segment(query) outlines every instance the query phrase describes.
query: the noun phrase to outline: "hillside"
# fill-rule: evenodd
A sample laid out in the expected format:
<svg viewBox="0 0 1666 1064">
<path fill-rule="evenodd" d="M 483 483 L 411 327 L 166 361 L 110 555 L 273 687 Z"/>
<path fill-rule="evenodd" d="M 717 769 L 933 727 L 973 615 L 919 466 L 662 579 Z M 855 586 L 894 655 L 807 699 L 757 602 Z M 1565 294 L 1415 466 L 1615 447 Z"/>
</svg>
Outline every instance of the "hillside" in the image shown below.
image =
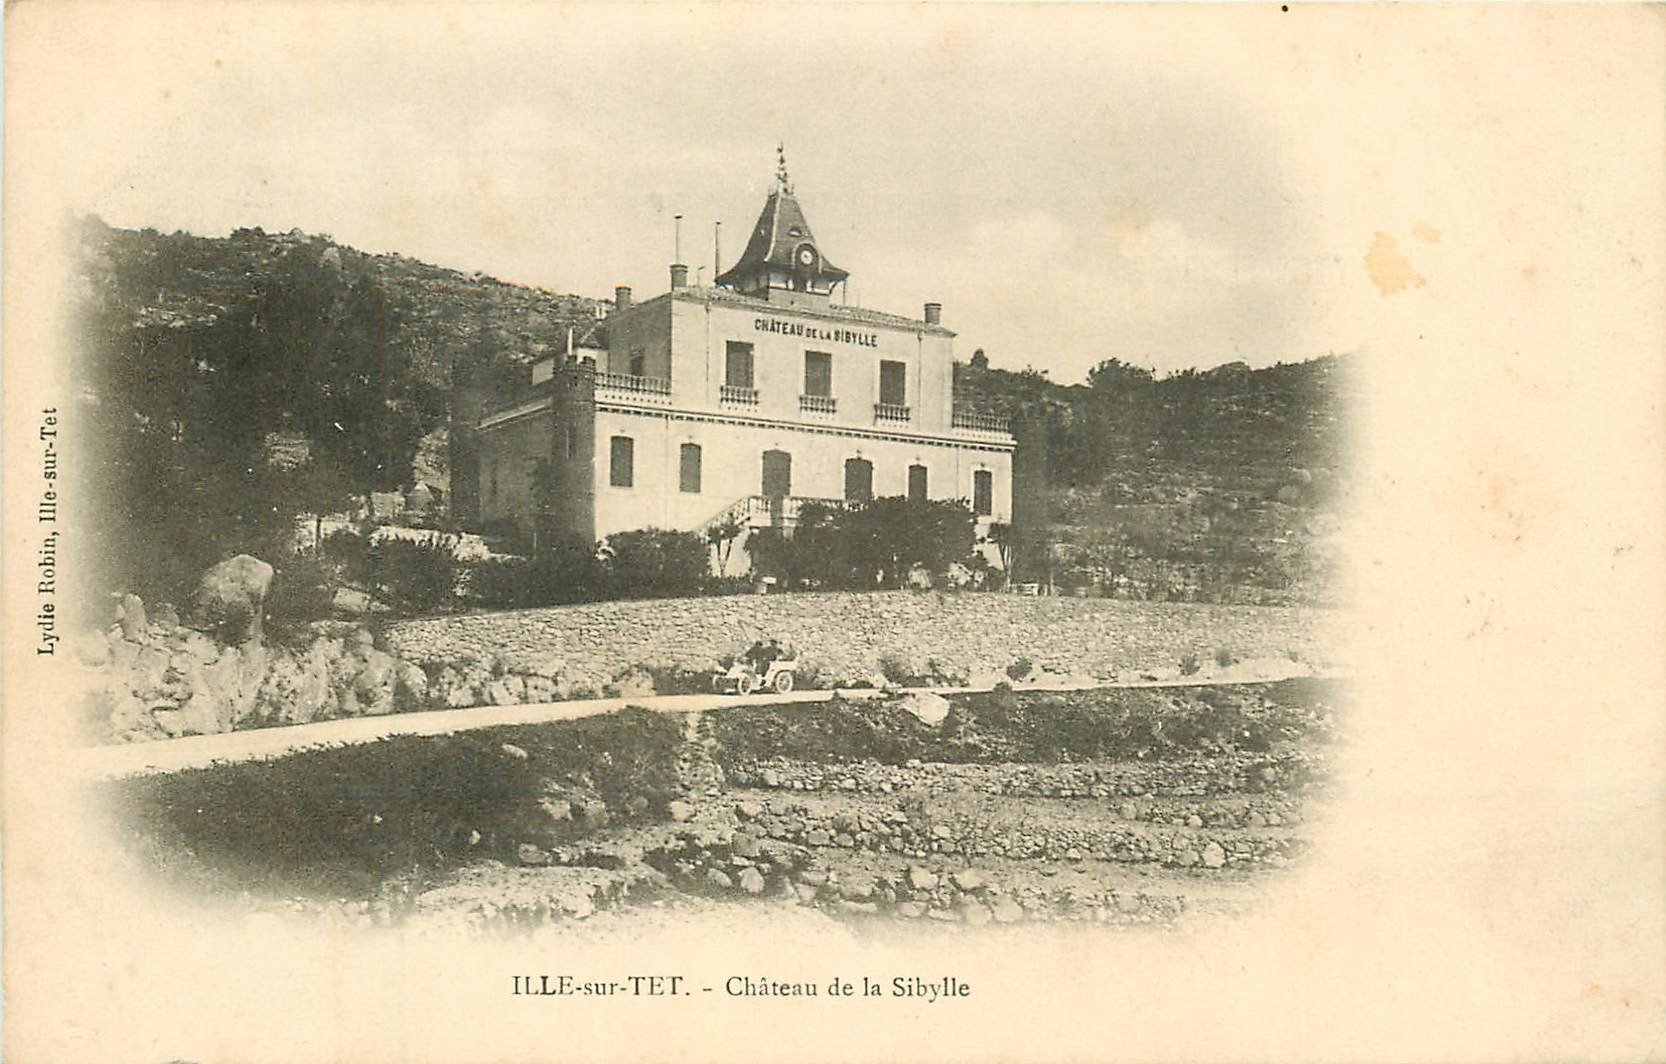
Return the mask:
<svg viewBox="0 0 1666 1064">
<path fill-rule="evenodd" d="M 565 348 L 569 336 L 596 344 L 602 333 L 606 302 L 519 286 L 394 255 L 368 255 L 322 236 L 243 229 L 221 238 L 116 229 L 90 217 L 76 227 L 83 276 L 76 316 L 86 341 L 85 390 L 106 399 L 84 418 L 102 450 L 100 482 L 127 486 L 113 501 L 116 524 L 171 540 L 181 512 L 196 515 L 205 540 L 172 565 L 157 559 L 117 566 L 130 572 L 190 566 L 282 531 L 251 512 L 248 500 L 278 495 L 301 512 L 425 482 L 446 498 L 469 493 L 470 472 L 457 385 L 469 381 L 499 392 L 524 376 L 527 362 Z M 979 351 L 955 373 L 959 404 L 1037 428 L 1024 436 L 1028 465 L 1046 466 L 1045 491 L 1027 479 L 1029 530 L 1019 529 L 1021 578 L 1086 593 L 1236 602 L 1324 602 L 1337 598 L 1334 534 L 1341 497 L 1348 362 L 1335 357 L 1253 371 L 1241 363 L 1157 378 L 1149 371 L 1111 360 L 1094 369 L 1085 385 L 1058 385 L 1037 372 L 993 369 Z"/>
<path fill-rule="evenodd" d="M 977 358 L 957 371 L 956 390 L 964 405 L 1034 426 L 1024 442 L 1043 451 L 1048 489 L 1033 505 L 1047 531 L 1025 579 L 1043 580 L 1048 566 L 1056 584 L 1090 593 L 1239 602 L 1329 602 L 1341 596 L 1336 536 L 1346 492 L 1346 418 L 1351 386 L 1346 357 L 1331 357 L 1252 370 L 1241 362 L 1164 377 L 1112 360 L 1094 369 L 1086 385 L 1058 386 L 1039 373 L 990 369 Z"/>
<path fill-rule="evenodd" d="M 436 386 L 448 383 L 455 361 L 484 364 L 500 359 L 519 364 L 564 349 L 569 327 L 580 337 L 596 328 L 602 317 L 604 301 L 505 283 L 478 272 L 468 274 L 393 254 L 371 255 L 337 243 L 328 236 L 240 229 L 223 238 L 118 229 L 88 217 L 78 230 L 79 251 L 89 294 L 140 328 L 204 327 L 262 298 L 265 286 L 299 262 L 324 266 L 344 287 L 365 276 L 384 286 L 400 320 L 395 340 L 412 350 L 415 368 Z"/>
</svg>

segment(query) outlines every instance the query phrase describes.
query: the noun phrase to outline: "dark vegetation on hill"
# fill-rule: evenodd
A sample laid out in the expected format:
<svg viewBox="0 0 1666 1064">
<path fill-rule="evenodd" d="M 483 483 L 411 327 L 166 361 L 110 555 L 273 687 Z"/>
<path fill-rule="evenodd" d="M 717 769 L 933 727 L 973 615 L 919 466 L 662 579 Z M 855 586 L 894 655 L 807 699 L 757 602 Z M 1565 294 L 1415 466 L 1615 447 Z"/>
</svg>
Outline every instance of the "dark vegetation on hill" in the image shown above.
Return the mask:
<svg viewBox="0 0 1666 1064">
<path fill-rule="evenodd" d="M 1083 385 L 1059 386 L 1034 369 L 1017 372 L 991 368 L 979 352 L 956 372 L 956 397 L 967 409 L 1009 416 L 1034 428 L 1020 439 L 1044 452 L 1047 488 L 1035 508 L 1045 529 L 1022 577 L 1088 593 L 1238 602 L 1334 602 L 1342 593 L 1335 538 L 1344 497 L 1350 362 L 1335 356 L 1253 370 L 1241 362 L 1158 377 L 1149 370 L 1112 359 L 1097 365 Z"/>
<path fill-rule="evenodd" d="M 339 511 L 370 503 L 375 493 L 407 490 L 416 479 L 446 487 L 449 407 L 455 382 L 514 377 L 527 360 L 564 347 L 570 329 L 582 335 L 601 318 L 598 301 L 515 286 L 390 255 L 366 255 L 321 236 L 242 229 L 223 239 L 116 229 L 88 217 L 73 230 L 81 277 L 69 318 L 78 338 L 74 419 L 82 474 L 98 489 L 87 500 L 88 591 L 123 588 L 176 601 L 208 564 L 242 551 L 277 560 L 286 552 L 297 514 Z"/>
<path fill-rule="evenodd" d="M 177 602 L 207 565 L 241 551 L 281 561 L 293 540 L 297 515 L 367 507 L 378 493 L 409 490 L 418 480 L 448 494 L 454 441 L 465 437 L 469 410 L 458 408 L 459 385 L 499 395 L 523 377 L 527 361 L 565 350 L 570 335 L 595 342 L 604 302 L 521 287 L 392 255 L 366 255 L 321 236 L 240 229 L 224 239 L 116 229 L 89 217 L 75 226 L 81 276 L 69 319 L 79 338 L 73 422 L 81 474 L 98 489 L 83 500 L 88 592 L 122 589 Z M 1333 540 L 1341 498 L 1347 361 L 1331 358 L 1252 371 L 1241 363 L 1165 377 L 1114 361 L 1101 364 L 1083 385 L 1059 386 L 1040 373 L 991 369 L 980 353 L 957 370 L 956 399 L 971 410 L 1012 415 L 1042 428 L 1026 442 L 1044 446 L 1049 486 L 1036 495 L 1034 531 L 1019 530 L 1035 562 L 1021 578 L 1086 593 L 1246 602 L 1333 601 L 1338 593 Z"/>
</svg>

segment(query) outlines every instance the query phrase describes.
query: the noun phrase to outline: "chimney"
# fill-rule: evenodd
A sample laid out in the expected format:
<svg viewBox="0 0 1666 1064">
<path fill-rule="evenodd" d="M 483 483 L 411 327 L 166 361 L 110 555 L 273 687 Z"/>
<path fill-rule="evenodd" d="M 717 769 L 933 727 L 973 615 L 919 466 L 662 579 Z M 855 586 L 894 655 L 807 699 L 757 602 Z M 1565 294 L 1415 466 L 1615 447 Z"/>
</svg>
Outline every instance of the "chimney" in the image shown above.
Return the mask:
<svg viewBox="0 0 1666 1064">
<path fill-rule="evenodd" d="M 678 263 L 670 265 L 670 287 L 675 290 L 687 287 L 689 266 Z"/>
<path fill-rule="evenodd" d="M 630 286 L 620 285 L 615 287 L 615 297 L 614 299 L 615 311 L 622 311 L 628 309 L 631 305 L 631 296 L 632 294 Z"/>
<path fill-rule="evenodd" d="M 942 308 L 940 303 L 936 302 L 928 302 L 924 304 L 924 320 L 927 325 L 937 325 L 941 324 L 941 314 Z"/>
</svg>

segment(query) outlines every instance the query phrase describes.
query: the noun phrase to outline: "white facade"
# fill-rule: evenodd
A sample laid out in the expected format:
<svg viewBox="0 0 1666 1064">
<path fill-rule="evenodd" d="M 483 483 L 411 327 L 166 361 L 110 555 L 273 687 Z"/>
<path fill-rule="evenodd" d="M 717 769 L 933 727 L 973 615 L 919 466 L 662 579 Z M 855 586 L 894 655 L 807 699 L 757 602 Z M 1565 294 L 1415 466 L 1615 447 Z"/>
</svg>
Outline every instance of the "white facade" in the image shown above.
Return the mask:
<svg viewBox="0 0 1666 1064">
<path fill-rule="evenodd" d="M 982 509 L 985 522 L 1010 520 L 1012 439 L 989 419 L 954 418 L 951 333 L 937 326 L 842 308 L 780 306 L 723 290 L 683 288 L 613 315 L 607 370 L 597 376 L 595 423 L 595 535 L 648 526 L 691 530 L 722 519 L 730 508 L 750 497 L 764 514 L 771 496 L 849 501 L 912 492 L 936 499 L 963 498 Z M 765 484 L 766 460 L 778 482 Z M 882 371 L 890 391 L 881 396 Z"/>
<path fill-rule="evenodd" d="M 967 500 L 981 525 L 1011 521 L 1014 440 L 1001 420 L 956 412 L 952 332 L 942 326 L 935 303 L 918 320 L 834 303 L 829 294 L 847 275 L 823 261 L 784 177 L 770 198 L 747 250 L 722 280 L 740 287 L 688 287 L 686 267 L 673 266 L 671 291 L 635 304 L 623 288 L 607 321 L 608 345 L 593 374 L 570 365 L 566 380 L 581 382 L 582 399 L 547 372 L 536 374 L 535 394 L 481 419 L 482 518 L 508 519 L 530 504 L 523 486 L 500 492 L 499 465 L 548 454 L 569 505 L 567 528 L 595 539 L 643 527 L 701 531 L 733 517 L 750 529 L 776 523 L 789 528 L 803 499 L 852 502 L 891 495 Z M 744 567 L 744 538 L 733 564 Z"/>
</svg>

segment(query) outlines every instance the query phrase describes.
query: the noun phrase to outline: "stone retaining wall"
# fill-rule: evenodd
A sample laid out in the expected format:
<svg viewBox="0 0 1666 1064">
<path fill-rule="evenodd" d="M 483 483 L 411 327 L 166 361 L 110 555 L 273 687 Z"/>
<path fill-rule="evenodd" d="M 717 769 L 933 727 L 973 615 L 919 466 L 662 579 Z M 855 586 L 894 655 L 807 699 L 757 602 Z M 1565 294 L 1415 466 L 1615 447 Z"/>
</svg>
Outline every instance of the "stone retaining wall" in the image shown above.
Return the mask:
<svg viewBox="0 0 1666 1064">
<path fill-rule="evenodd" d="M 825 684 L 861 682 L 889 669 L 945 682 L 1004 675 L 1008 667 L 1025 658 L 1040 672 L 1109 679 L 1134 673 L 1177 674 L 1182 657 L 1191 655 L 1210 668 L 1221 650 L 1238 659 L 1295 657 L 1318 665 L 1336 664 L 1337 614 L 1323 609 L 1154 603 L 1101 599 L 1037 598 L 985 593 L 886 592 L 789 594 L 614 602 L 391 622 L 383 634 L 388 651 L 425 666 L 491 663 L 512 674 L 558 678 L 563 687 L 600 691 L 633 668 L 708 671 L 721 655 L 739 653 L 760 637 L 773 637 L 798 649 L 807 671 Z"/>
</svg>

